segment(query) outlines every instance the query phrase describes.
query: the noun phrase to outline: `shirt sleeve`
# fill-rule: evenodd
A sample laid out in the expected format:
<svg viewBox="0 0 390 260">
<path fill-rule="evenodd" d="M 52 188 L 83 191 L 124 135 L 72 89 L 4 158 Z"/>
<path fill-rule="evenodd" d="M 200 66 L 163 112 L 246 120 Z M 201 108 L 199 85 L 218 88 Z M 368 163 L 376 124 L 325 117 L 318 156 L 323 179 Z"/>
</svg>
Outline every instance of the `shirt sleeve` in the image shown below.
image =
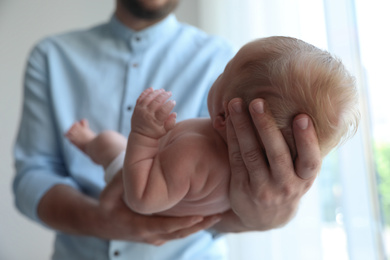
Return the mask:
<svg viewBox="0 0 390 260">
<path fill-rule="evenodd" d="M 16 174 L 13 183 L 13 189 L 16 207 L 26 216 L 42 224 L 44 223 L 39 219 L 37 212 L 37 207 L 42 197 L 49 189 L 58 184 L 66 184 L 78 189 L 78 185 L 69 177 L 61 154 L 59 133 L 56 130 L 56 122 L 53 115 L 53 105 L 50 97 L 49 68 L 45 46 L 45 42 L 43 42 L 33 49 L 28 60 L 25 72 L 22 114 L 18 133 L 14 147 L 14 155 Z"/>
</svg>

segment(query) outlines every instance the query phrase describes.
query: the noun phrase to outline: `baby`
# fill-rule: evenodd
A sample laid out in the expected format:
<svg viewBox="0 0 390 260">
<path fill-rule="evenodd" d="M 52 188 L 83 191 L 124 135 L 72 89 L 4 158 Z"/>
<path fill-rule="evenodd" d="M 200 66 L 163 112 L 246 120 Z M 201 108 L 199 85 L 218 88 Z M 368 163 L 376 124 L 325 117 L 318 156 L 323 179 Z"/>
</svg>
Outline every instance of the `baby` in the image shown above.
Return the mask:
<svg viewBox="0 0 390 260">
<path fill-rule="evenodd" d="M 289 146 L 293 159 L 297 155 L 291 126 L 294 116 L 303 113 L 307 114 L 312 118 L 318 137 L 320 149 L 323 157 L 339 144 L 355 133 L 359 122 L 358 97 L 354 81 L 341 62 L 328 53 L 300 40 L 287 37 L 270 37 L 256 40 L 245 45 L 227 65 L 224 71 L 214 83 L 208 94 L 208 106 L 210 117 L 185 120 L 176 124 L 176 114 L 171 112 L 175 105 L 175 101 L 169 100 L 171 93 L 163 90 L 146 89 L 138 98 L 132 119 L 132 127 L 128 140 L 118 133 L 111 131 L 96 134 L 89 128 L 86 120 L 75 123 L 66 134 L 70 141 L 92 158 L 93 161 L 107 168 L 113 160 L 126 151 L 123 165 L 124 201 L 132 210 L 142 214 L 154 214 L 175 216 L 198 215 L 210 215 L 227 211 L 230 207 L 228 195 L 230 177 L 226 133 L 226 120 L 229 115 L 227 105 L 232 98 L 239 97 L 243 100 L 246 108 L 254 98 L 261 98 L 267 101 L 267 108 L 271 111 Z"/>
</svg>

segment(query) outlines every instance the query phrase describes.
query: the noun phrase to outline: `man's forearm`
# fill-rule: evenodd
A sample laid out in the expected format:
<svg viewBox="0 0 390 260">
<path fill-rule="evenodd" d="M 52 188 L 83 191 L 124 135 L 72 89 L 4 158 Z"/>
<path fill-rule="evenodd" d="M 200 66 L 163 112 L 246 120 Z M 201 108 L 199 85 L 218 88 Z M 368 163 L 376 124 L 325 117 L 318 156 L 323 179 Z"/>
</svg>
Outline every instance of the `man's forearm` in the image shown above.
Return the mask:
<svg viewBox="0 0 390 260">
<path fill-rule="evenodd" d="M 57 185 L 52 188 L 44 195 L 39 204 L 38 209 L 38 215 L 43 222 L 54 229 L 64 232 L 77 235 L 98 236 L 102 235 L 98 233 L 99 227 L 103 227 L 103 222 L 99 212 L 99 203 L 97 200 L 87 196 L 72 187 L 60 184 L 62 185 Z"/>
<path fill-rule="evenodd" d="M 117 174 L 101 193 L 99 201 L 89 197 L 69 186 L 63 185 L 59 185 L 55 186 L 48 191 L 41 200 L 38 209 L 38 214 L 41 220 L 51 227 L 66 233 L 78 235 L 92 236 L 104 239 L 113 240 L 121 240 L 139 242 L 160 245 L 165 242 L 173 239 L 182 238 L 199 231 L 210 227 L 220 220 L 220 217 L 213 216 L 204 218 L 198 216 L 192 217 L 174 217 L 146 216 L 137 214 L 131 211 L 123 202 L 123 189 L 122 174 Z"/>
</svg>

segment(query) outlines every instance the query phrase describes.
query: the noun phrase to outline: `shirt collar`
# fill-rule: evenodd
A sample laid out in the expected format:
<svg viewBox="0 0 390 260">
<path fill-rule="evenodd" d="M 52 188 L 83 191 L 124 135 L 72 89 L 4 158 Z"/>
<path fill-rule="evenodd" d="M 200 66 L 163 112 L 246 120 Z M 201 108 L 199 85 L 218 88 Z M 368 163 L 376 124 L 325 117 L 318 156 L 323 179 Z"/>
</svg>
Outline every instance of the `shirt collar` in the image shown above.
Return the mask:
<svg viewBox="0 0 390 260">
<path fill-rule="evenodd" d="M 135 38 L 140 39 L 145 43 L 148 42 L 152 43 L 156 40 L 169 34 L 174 31 L 179 27 L 179 23 L 176 18 L 174 14 L 171 14 L 161 21 L 145 29 L 140 31 L 136 31 L 126 26 L 114 15 L 111 18 L 109 24 L 112 29 L 116 35 L 126 41 L 130 41 Z"/>
</svg>

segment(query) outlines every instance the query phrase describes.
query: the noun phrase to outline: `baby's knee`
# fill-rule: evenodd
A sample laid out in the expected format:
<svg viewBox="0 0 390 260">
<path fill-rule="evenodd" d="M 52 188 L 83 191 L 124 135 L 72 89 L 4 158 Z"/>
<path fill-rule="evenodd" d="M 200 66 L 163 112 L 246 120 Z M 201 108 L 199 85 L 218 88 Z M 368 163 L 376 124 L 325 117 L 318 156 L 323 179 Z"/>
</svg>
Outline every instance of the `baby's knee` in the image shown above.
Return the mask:
<svg viewBox="0 0 390 260">
<path fill-rule="evenodd" d="M 102 149 L 106 149 L 114 147 L 123 147 L 125 148 L 127 143 L 127 139 L 124 136 L 117 132 L 111 130 L 107 130 L 100 133 L 97 138 L 100 145 L 99 145 Z"/>
</svg>

